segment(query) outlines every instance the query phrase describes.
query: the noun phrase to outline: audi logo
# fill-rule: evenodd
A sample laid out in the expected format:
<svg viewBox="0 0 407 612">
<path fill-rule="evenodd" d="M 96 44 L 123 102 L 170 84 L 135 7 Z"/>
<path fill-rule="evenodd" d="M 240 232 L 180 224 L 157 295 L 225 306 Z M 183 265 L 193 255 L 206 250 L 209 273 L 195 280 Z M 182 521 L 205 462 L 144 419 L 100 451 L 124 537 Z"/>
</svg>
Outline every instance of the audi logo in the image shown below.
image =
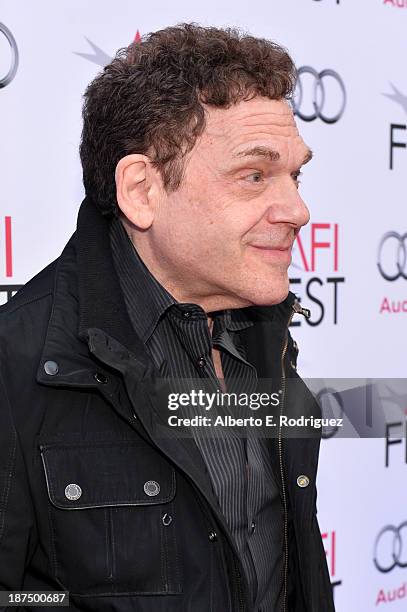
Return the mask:
<svg viewBox="0 0 407 612">
<path fill-rule="evenodd" d="M 296 85 L 292 102 L 294 113 L 303 120 L 309 122 L 313 121 L 318 118 L 328 124 L 336 123 L 343 115 L 346 105 L 346 91 L 344 83 L 340 76 L 336 71 L 329 69 L 325 69 L 320 72 L 309 66 L 303 66 L 298 69 L 297 76 Z M 331 101 L 333 95 L 331 87 L 329 87 L 330 94 L 329 107 L 327 111 L 328 103 L 328 88 L 327 83 L 333 80 L 339 88 L 339 110 L 333 111 L 332 108 L 336 106 Z M 304 75 L 309 75 L 312 79 L 311 91 L 309 87 L 306 92 Z"/>
<path fill-rule="evenodd" d="M 381 530 L 376 538 L 374 549 L 374 555 L 373 562 L 378 571 L 385 573 L 392 571 L 396 566 L 402 568 L 407 567 L 407 551 L 403 549 L 403 541 L 402 530 L 407 527 L 407 521 L 405 521 L 397 527 L 390 525 L 386 526 Z"/>
<path fill-rule="evenodd" d="M 407 280 L 407 247 L 406 245 L 407 233 L 401 234 L 394 231 L 389 231 L 383 236 L 378 249 L 377 264 L 379 271 L 383 278 L 389 281 L 394 281 L 399 278 L 403 278 Z"/>
<path fill-rule="evenodd" d="M 4 24 L 0 23 L 0 32 L 6 39 L 10 47 L 11 53 L 11 57 L 9 69 L 5 75 L 0 75 L 0 89 L 6 87 L 14 78 L 17 71 L 19 57 L 18 52 L 18 48 L 14 37 L 11 32 Z"/>
</svg>

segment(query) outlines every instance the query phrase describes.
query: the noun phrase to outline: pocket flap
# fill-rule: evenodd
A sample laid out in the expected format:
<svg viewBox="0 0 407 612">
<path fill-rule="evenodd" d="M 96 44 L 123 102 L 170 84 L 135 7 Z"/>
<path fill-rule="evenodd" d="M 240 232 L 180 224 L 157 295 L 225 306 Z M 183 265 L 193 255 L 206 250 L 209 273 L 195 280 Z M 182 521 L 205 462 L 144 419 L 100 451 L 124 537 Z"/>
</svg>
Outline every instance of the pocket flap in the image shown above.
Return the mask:
<svg viewBox="0 0 407 612">
<path fill-rule="evenodd" d="M 175 495 L 175 470 L 160 454 L 146 444 L 126 441 L 112 442 L 87 442 L 70 443 L 42 444 L 40 448 L 45 472 L 49 498 L 56 507 L 64 509 L 79 509 L 110 506 L 123 506 L 163 504 L 172 500 Z"/>
</svg>

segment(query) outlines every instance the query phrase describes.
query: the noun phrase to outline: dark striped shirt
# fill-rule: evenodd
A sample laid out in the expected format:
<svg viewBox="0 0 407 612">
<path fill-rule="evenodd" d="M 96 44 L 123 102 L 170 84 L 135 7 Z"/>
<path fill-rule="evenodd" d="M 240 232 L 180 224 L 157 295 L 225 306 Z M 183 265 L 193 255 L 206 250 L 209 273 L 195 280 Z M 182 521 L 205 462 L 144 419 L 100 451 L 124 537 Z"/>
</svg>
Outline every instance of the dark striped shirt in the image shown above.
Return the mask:
<svg viewBox="0 0 407 612">
<path fill-rule="evenodd" d="M 257 386 L 257 373 L 255 367 L 246 360 L 245 346 L 239 337 L 239 331 L 254 324 L 244 309 L 223 310 L 212 313 L 214 323 L 211 336 L 206 312 L 198 304 L 178 302 L 151 274 L 132 244 L 121 222 L 115 218 L 111 226 L 111 242 L 113 258 L 130 318 L 136 332 L 144 342 L 146 348 L 161 376 L 171 380 L 203 378 L 213 384 L 213 390 L 222 390 L 212 359 L 212 347 L 219 348 L 227 392 L 255 393 Z M 238 437 L 224 428 L 221 437 L 199 435 L 199 428 L 192 428 L 191 432 L 206 464 L 220 506 L 237 544 L 248 581 L 255 611 L 276 612 L 281 608 L 283 512 L 279 491 L 271 466 L 269 440 L 250 436 L 246 438 Z"/>
</svg>

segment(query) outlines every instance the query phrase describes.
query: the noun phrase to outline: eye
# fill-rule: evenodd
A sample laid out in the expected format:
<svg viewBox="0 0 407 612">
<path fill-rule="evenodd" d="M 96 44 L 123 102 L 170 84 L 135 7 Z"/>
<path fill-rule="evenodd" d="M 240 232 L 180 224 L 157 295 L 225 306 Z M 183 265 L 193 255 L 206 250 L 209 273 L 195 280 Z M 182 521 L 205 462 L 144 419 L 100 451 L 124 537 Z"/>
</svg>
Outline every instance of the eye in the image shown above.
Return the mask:
<svg viewBox="0 0 407 612">
<path fill-rule="evenodd" d="M 255 171 L 257 172 L 252 173 L 244 178 L 250 182 L 255 183 L 259 183 L 262 181 L 263 177 L 263 173 L 259 171 Z"/>
</svg>

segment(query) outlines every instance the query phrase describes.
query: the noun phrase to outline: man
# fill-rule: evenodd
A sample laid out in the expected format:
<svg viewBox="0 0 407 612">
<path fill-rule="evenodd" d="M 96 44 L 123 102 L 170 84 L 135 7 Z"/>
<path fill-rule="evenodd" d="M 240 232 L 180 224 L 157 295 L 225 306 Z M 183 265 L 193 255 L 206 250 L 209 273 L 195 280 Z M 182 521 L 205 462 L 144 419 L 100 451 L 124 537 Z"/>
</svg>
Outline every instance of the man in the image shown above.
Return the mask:
<svg viewBox="0 0 407 612">
<path fill-rule="evenodd" d="M 161 389 L 183 379 L 196 378 L 218 390 L 254 391 L 265 381 L 275 381 L 281 397 L 278 411 L 285 414 L 299 409 L 319 413 L 295 371 L 297 349 L 287 329 L 295 313 L 307 314 L 289 290 L 287 270 L 295 237 L 310 215 L 298 191 L 300 168 L 312 156 L 298 132 L 288 101 L 296 75 L 291 59 L 279 45 L 233 31 L 185 24 L 161 30 L 121 51 L 86 90 L 81 151 L 86 197 L 79 211 L 77 230 L 59 258 L 30 282 L 1 310 L 0 583 L 3 590 L 69 590 L 71 610 L 161 612 L 328 612 L 334 610 L 331 587 L 316 514 L 316 479 L 319 437 L 284 436 L 280 425 L 272 436 L 207 435 L 191 428 L 190 435 L 161 432 L 169 412 Z M 294 394 L 287 384 L 287 379 L 300 383 Z"/>
</svg>

